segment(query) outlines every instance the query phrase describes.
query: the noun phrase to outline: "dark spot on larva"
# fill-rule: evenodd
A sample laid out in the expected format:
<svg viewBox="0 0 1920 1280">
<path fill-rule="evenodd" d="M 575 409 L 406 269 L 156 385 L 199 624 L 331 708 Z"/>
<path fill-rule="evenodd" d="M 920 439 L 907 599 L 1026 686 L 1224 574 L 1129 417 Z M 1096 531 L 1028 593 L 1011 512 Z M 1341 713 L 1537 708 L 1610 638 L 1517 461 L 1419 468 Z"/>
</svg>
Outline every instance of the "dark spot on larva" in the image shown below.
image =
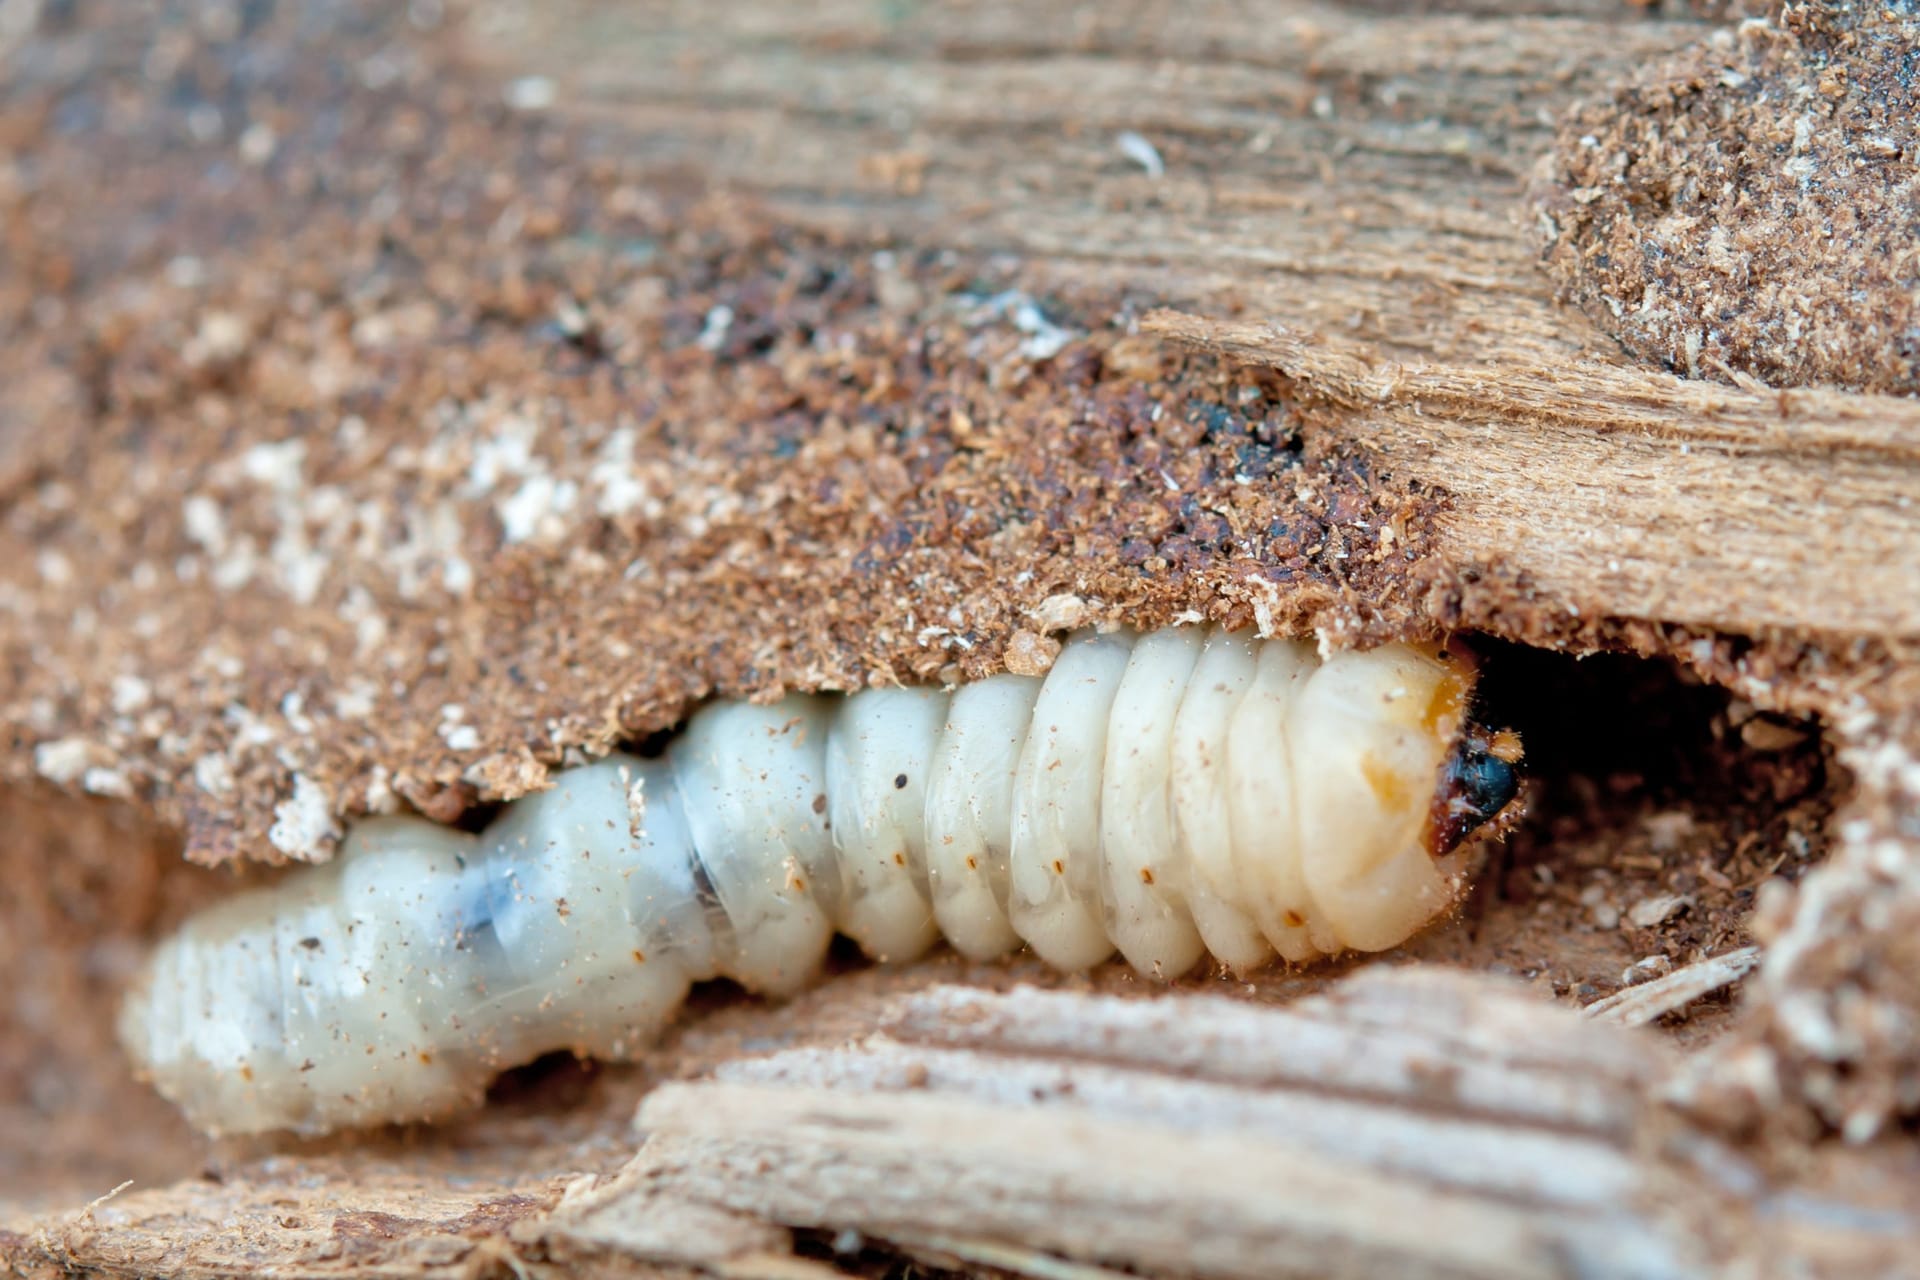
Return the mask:
<svg viewBox="0 0 1920 1280">
<path fill-rule="evenodd" d="M 977 859 L 972 855 L 968 855 L 965 860 L 966 865 L 969 870 L 978 870 Z"/>
<path fill-rule="evenodd" d="M 892 857 L 897 866 L 906 866 L 906 859 L 903 851 L 896 851 Z"/>
<path fill-rule="evenodd" d="M 1053 871 L 1057 874 L 1064 874 L 1064 864 L 1062 860 L 1056 859 L 1052 862 Z"/>
<path fill-rule="evenodd" d="M 1142 882 L 1147 885 L 1154 885 L 1155 879 L 1152 870 L 1148 867 L 1142 867 L 1140 870 L 1140 877 Z"/>
<path fill-rule="evenodd" d="M 909 779 L 906 773 L 897 774 L 894 780 L 894 785 L 896 789 L 905 789 L 908 785 Z"/>
<path fill-rule="evenodd" d="M 417 1053 L 417 1059 L 423 1065 L 431 1065 L 434 1060 L 433 1052 L 424 1050 Z"/>
<path fill-rule="evenodd" d="M 238 1073 L 243 1080 L 250 1083 L 254 1080 L 254 1072 L 249 1064 L 242 1064 L 239 1068 Z"/>
<path fill-rule="evenodd" d="M 1289 928 L 1298 928 L 1304 926 L 1306 922 L 1305 918 L 1297 911 L 1290 909 L 1283 913 L 1283 921 Z"/>
<path fill-rule="evenodd" d="M 310 936 L 299 940 L 299 945 L 303 948 L 309 950 L 319 950 L 322 946 L 321 940 L 317 937 Z"/>
<path fill-rule="evenodd" d="M 697 847 L 691 850 L 693 856 L 691 861 L 696 897 L 699 903 L 710 913 L 721 911 L 721 903 L 716 889 Z"/>
<path fill-rule="evenodd" d="M 827 798 L 823 792 L 815 796 L 812 802 L 811 808 L 813 813 L 817 815 L 824 814 L 827 808 Z"/>
<path fill-rule="evenodd" d="M 1430 847 L 1435 856 L 1445 855 L 1460 844 L 1470 834 L 1497 818 L 1519 793 L 1518 738 L 1510 730 L 1491 733 L 1475 729 L 1462 734 L 1444 766 L 1429 818 Z"/>
<path fill-rule="evenodd" d="M 643 951 L 638 948 L 634 948 L 631 953 L 632 957 L 636 964 L 644 964 L 646 961 L 646 957 Z"/>
<path fill-rule="evenodd" d="M 297 1070 L 302 1073 L 313 1071 L 316 1065 L 312 1059 L 308 1058 L 302 1061 Z"/>
<path fill-rule="evenodd" d="M 567 900 L 563 897 L 556 900 L 555 905 L 556 912 L 562 918 L 570 917 L 571 909 Z"/>
</svg>

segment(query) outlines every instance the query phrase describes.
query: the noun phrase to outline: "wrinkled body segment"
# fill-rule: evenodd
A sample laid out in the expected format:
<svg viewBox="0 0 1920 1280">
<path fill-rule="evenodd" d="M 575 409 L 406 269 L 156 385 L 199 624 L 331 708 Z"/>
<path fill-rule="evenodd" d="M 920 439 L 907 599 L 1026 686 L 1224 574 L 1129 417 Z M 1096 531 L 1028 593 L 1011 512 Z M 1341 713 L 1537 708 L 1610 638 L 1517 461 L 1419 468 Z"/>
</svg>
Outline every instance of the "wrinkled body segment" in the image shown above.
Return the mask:
<svg viewBox="0 0 1920 1280">
<path fill-rule="evenodd" d="M 1211 955 L 1231 969 L 1395 946 L 1453 906 L 1465 885 L 1457 841 L 1512 797 L 1511 761 L 1466 728 L 1472 667 L 1456 652 L 1399 645 L 1319 659 L 1306 642 L 1186 628 L 1075 637 L 1045 679 L 1004 675 L 954 689 L 887 689 L 705 707 L 657 759 L 619 755 L 560 774 L 553 789 L 513 802 L 478 836 L 409 817 L 358 822 L 337 860 L 219 904 L 161 945 L 122 1013 L 123 1041 L 160 1090 L 208 1132 L 308 1131 L 441 1116 L 476 1103 L 493 1074 L 558 1048 L 619 1060 L 644 1050 L 696 982 L 724 975 L 765 994 L 789 994 L 813 978 L 836 931 L 886 963 L 914 959 L 942 937 L 971 958 L 1001 956 L 1024 943 L 1053 965 L 1078 970 L 1118 952 L 1142 975 L 1172 979 Z"/>
</svg>

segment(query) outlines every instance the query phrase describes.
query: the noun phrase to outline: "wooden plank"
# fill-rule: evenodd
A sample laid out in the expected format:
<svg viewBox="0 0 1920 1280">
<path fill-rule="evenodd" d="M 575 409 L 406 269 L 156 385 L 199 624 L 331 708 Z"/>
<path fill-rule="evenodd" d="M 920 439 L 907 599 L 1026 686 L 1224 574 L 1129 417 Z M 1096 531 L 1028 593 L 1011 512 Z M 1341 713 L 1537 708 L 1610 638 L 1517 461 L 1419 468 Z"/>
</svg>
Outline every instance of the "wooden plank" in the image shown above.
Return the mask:
<svg viewBox="0 0 1920 1280">
<path fill-rule="evenodd" d="M 1920 1227 L 1904 1217 L 1821 1236 L 1824 1202 L 1744 1204 L 1731 1188 L 1754 1183 L 1739 1159 L 1699 1133 L 1673 1129 L 1650 1101 L 1674 1062 L 1650 1037 L 1583 1020 L 1504 983 L 1438 970 L 1362 972 L 1325 997 L 1282 1010 L 1202 999 L 1148 1002 L 1075 994 L 935 988 L 910 998 L 884 1031 L 839 1048 L 790 1051 L 726 1064 L 714 1081 L 660 1088 L 640 1108 L 644 1146 L 621 1174 L 569 1197 L 550 1222 L 546 1241 L 563 1256 L 605 1254 L 726 1274 L 742 1255 L 765 1256 L 768 1240 L 746 1224 L 775 1224 L 883 1240 L 918 1255 L 990 1256 L 1015 1273 L 1046 1277 L 1079 1265 L 1238 1280 L 1272 1276 L 1681 1276 L 1706 1274 L 1794 1237 L 1793 1263 L 1891 1254 Z"/>
<path fill-rule="evenodd" d="M 1329 429 L 1358 438 L 1386 471 L 1445 489 L 1456 501 L 1439 519 L 1443 552 L 1466 565 L 1523 574 L 1542 596 L 1576 613 L 1583 608 L 1737 631 L 1780 629 L 1920 637 L 1920 593 L 1913 590 L 1920 535 L 1920 401 L 1816 389 L 1782 391 L 1724 386 L 1586 360 L 1497 366 L 1386 359 L 1383 350 L 1275 324 L 1224 323 L 1160 311 L 1144 322 L 1149 331 L 1277 370 Z"/>
<path fill-rule="evenodd" d="M 556 86 L 555 114 L 592 129 L 625 161 L 746 195 L 792 226 L 1014 256 L 1044 280 L 1139 290 L 1213 311 L 1252 311 L 1429 353 L 1569 352 L 1600 341 L 1581 315 L 1555 305 L 1515 213 L 1527 170 L 1549 140 L 1551 118 L 1579 93 L 1700 36 L 1701 24 L 1648 19 L 1606 2 L 1427 12 L 1295 1 L 1182 5 L 1146 0 L 1091 10 L 1001 3 L 884 8 L 844 2 L 787 13 L 748 3 L 610 7 L 588 1 L 537 7 L 496 6 L 470 33 L 469 57 L 496 75 L 546 74 Z M 1156 148 L 1165 172 L 1148 173 L 1118 145 L 1129 130 Z"/>
<path fill-rule="evenodd" d="M 587 2 L 518 13 L 476 33 L 472 54 L 483 66 L 551 75 L 559 112 L 645 164 L 751 197 L 794 226 L 1012 256 L 1034 282 L 1175 303 L 1189 318 L 1160 317 L 1148 330 L 1281 371 L 1307 402 L 1306 424 L 1321 438 L 1363 442 L 1385 472 L 1450 494 L 1440 558 L 1456 579 L 1497 584 L 1497 607 L 1469 607 L 1455 622 L 1501 630 L 1516 602 L 1577 627 L 1594 618 L 1651 619 L 1746 635 L 1790 629 L 1837 639 L 1920 635 L 1916 447 L 1920 410 L 1910 401 L 1813 391 L 1780 396 L 1631 369 L 1583 317 L 1554 301 L 1531 240 L 1525 178 L 1550 141 L 1550 123 L 1572 101 L 1702 35 L 1705 27 L 1604 4 L 1474 5 L 1467 11 L 1392 11 L 1312 3 L 1165 5 L 1143 2 L 1094 13 L 995 5 L 880 10 L 850 3 L 777 16 L 750 4 L 610 10 Z M 1149 172 L 1118 144 L 1129 133 L 1152 147 L 1163 172 Z"/>
</svg>

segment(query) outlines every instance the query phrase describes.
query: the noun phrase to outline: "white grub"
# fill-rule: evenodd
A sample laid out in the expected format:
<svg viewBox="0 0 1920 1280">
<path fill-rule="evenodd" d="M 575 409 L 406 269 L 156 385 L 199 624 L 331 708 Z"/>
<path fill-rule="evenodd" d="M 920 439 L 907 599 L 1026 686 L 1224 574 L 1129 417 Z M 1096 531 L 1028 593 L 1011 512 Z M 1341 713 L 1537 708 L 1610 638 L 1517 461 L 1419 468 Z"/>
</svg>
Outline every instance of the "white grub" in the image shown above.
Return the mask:
<svg viewBox="0 0 1920 1280">
<path fill-rule="evenodd" d="M 511 803 L 478 835 L 411 818 L 364 819 L 348 831 L 340 858 L 217 905 L 160 946 L 123 1010 L 122 1039 L 157 1087 L 208 1132 L 307 1131 L 434 1117 L 474 1104 L 495 1072 L 560 1047 L 616 1059 L 636 1055 L 674 1015 L 692 983 L 723 976 L 771 996 L 793 993 L 816 975 L 834 932 L 848 934 L 877 960 L 910 961 L 942 938 L 977 960 L 1027 946 L 1061 969 L 1086 968 L 1118 951 L 1143 976 L 1171 980 L 1210 954 L 1234 969 L 1394 947 L 1448 911 L 1463 892 L 1468 851 L 1444 848 L 1430 822 L 1461 737 L 1473 670 L 1460 654 L 1399 645 L 1320 658 L 1310 642 L 1183 626 L 1150 634 L 1080 632 L 1048 656 L 1047 677 L 1003 674 L 952 689 L 897 687 L 706 706 L 656 759 L 619 754 L 559 773 L 550 788 Z M 327 795 L 302 778 L 271 837 L 289 857 L 312 857 L 333 834 Z"/>
</svg>

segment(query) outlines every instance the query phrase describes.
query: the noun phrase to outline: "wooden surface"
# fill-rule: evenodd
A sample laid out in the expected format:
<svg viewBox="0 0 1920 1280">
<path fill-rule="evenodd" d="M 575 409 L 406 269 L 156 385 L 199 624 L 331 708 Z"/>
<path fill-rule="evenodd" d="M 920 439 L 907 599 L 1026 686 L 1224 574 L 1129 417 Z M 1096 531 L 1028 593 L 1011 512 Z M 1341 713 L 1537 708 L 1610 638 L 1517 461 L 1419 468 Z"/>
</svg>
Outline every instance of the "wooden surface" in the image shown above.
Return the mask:
<svg viewBox="0 0 1920 1280">
<path fill-rule="evenodd" d="M 1014 1274 L 1042 1280 L 1109 1280 L 1118 1275 L 1636 1278 L 1792 1274 L 1897 1275 L 1920 1233 L 1908 1190 L 1884 1176 L 1899 1148 L 1797 1155 L 1792 1175 L 1662 1104 L 1685 1080 L 1688 1062 L 1655 1032 L 1580 1017 L 1516 983 L 1432 966 L 1369 969 L 1283 1007 L 1196 995 L 1157 998 L 1014 986 L 1000 992 L 936 983 L 884 996 L 855 984 L 808 999 L 817 1034 L 769 1052 L 737 1044 L 690 1081 L 663 1084 L 587 1126 L 530 1115 L 489 1137 L 437 1147 L 425 1134 L 377 1136 L 269 1157 L 210 1159 L 207 1176 L 168 1187 L 135 1187 L 0 1227 L 0 1265 L 35 1279 L 61 1274 L 277 1277 L 702 1275 L 747 1280 L 826 1280 L 906 1257 L 936 1274 Z"/>
<path fill-rule="evenodd" d="M 704 1269 L 716 1275 L 819 1276 L 843 1231 L 935 1263 L 1048 1277 L 1345 1271 L 1354 1274 L 1695 1274 L 1747 1262 L 1894 1274 L 1913 1249 L 1913 1156 L 1899 1126 L 1920 1075 L 1909 943 L 1920 915 L 1911 665 L 1884 672 L 1920 635 L 1912 402 L 1693 384 L 1629 365 L 1537 272 L 1524 191 L 1559 110 L 1713 29 L 1679 11 L 1598 0 L 1460 4 L 782 5 L 462 5 L 440 32 L 385 29 L 341 65 L 241 29 L 208 39 L 279 151 L 234 167 L 246 102 L 210 155 L 182 148 L 188 121 L 37 106 L 47 139 L 1 191 L 46 306 L 0 271 L 11 370 L 31 356 L 52 410 L 6 403 L 12 773 L 158 804 L 208 861 L 258 853 L 277 808 L 318 815 L 283 854 L 324 856 L 333 818 L 399 796 L 445 816 L 533 785 L 566 753 L 663 728 L 706 693 L 985 669 L 1048 593 L 1085 594 L 1113 621 L 1217 607 L 1250 624 L 1436 623 L 1575 648 L 1622 642 L 1681 656 L 1754 700 L 1826 712 L 1863 788 L 1839 826 L 1843 857 L 1768 907 L 1756 1005 L 1736 1031 L 1679 1061 L 1654 1039 L 1441 978 L 1286 1011 L 1218 1010 L 1183 993 L 1132 1014 L 1095 996 L 927 996 L 870 1039 L 725 1068 L 652 1096 L 646 1144 L 618 1174 L 634 1145 L 620 1107 L 560 1141 L 547 1114 L 479 1155 L 459 1132 L 332 1153 L 239 1154 L 209 1178 L 147 1189 L 0 1233 L 4 1265 L 36 1274 L 554 1274 Z M 1244 535 L 1173 585 L 1120 558 L 1125 536 L 1195 495 L 1232 513 L 1235 487 L 1327 520 L 1305 588 L 1263 617 L 1284 560 Z M 542 483 L 587 491 L 631 407 L 652 406 L 618 459 L 661 512 L 595 524 L 584 503 L 552 542 L 507 543 L 497 508 Z M 1251 394 L 1302 432 L 1308 461 L 1252 484 L 1156 425 Z M 50 56 L 38 73 L 167 97 L 159 53 L 109 40 L 102 73 Z M 968 656 L 914 648 L 929 601 L 977 619 Z M 302 602 L 293 587 L 346 511 L 376 533 L 327 546 L 325 590 Z M 1036 359 L 1021 302 L 1074 326 L 1065 357 Z M 1387 562 L 1415 541 L 1407 578 L 1357 579 L 1332 561 Z M 517 447 L 532 460 L 495 494 L 469 477 Z M 743 1010 L 731 1060 L 790 1012 Z"/>
<path fill-rule="evenodd" d="M 1614 344 L 1550 296 L 1524 188 L 1563 108 L 1709 30 L 1603 0 L 1422 12 L 1315 4 L 891 7 L 846 3 L 771 13 L 743 4 L 618 10 L 587 3 L 498 11 L 475 45 L 488 66 L 553 77 L 558 114 L 587 123 L 626 154 L 749 194 L 792 224 L 1016 256 L 1033 278 L 1164 300 L 1191 315 L 1146 320 L 1145 330 L 1274 369 L 1299 390 L 1309 424 L 1375 451 L 1381 470 L 1452 494 L 1439 551 L 1470 576 L 1503 575 L 1574 630 L 1580 618 L 1649 618 L 1750 635 L 1787 627 L 1839 637 L 1919 636 L 1920 410 L 1911 400 L 1704 384 L 1626 365 Z M 1154 146 L 1165 173 L 1151 174 L 1119 145 L 1129 132 Z"/>
<path fill-rule="evenodd" d="M 1889 1266 L 1920 1229 L 1904 1212 L 1836 1231 L 1821 1221 L 1836 1205 L 1751 1198 L 1757 1175 L 1734 1151 L 1662 1113 L 1655 1100 L 1676 1062 L 1653 1037 L 1580 1020 L 1509 985 L 1436 970 L 1373 971 L 1285 1010 L 1216 1001 L 1138 1002 L 1019 990 L 1004 996 L 938 987 L 910 999 L 874 1035 L 839 1049 L 794 1051 L 727 1064 L 713 1082 L 662 1087 L 644 1102 L 637 1121 L 645 1144 L 621 1174 L 570 1191 L 547 1225 L 548 1242 L 562 1256 L 612 1256 L 705 1268 L 716 1275 L 775 1275 L 782 1245 L 767 1223 L 883 1242 L 937 1264 L 958 1258 L 1040 1278 L 1080 1273 L 1073 1266 L 1250 1280 L 1273 1276 L 1672 1277 L 1736 1273 L 1741 1266 Z"/>
<path fill-rule="evenodd" d="M 1920 401 L 1833 391 L 1728 387 L 1582 359 L 1498 366 L 1427 360 L 1393 361 L 1379 348 L 1273 323 L 1224 323 L 1163 311 L 1145 317 L 1147 331 L 1277 370 L 1339 431 L 1355 431 L 1382 468 L 1449 492 L 1455 504 L 1440 520 L 1442 549 L 1470 564 L 1523 576 L 1532 588 L 1576 617 L 1582 608 L 1738 632 L 1793 628 L 1831 638 L 1920 635 L 1920 504 Z"/>
</svg>

